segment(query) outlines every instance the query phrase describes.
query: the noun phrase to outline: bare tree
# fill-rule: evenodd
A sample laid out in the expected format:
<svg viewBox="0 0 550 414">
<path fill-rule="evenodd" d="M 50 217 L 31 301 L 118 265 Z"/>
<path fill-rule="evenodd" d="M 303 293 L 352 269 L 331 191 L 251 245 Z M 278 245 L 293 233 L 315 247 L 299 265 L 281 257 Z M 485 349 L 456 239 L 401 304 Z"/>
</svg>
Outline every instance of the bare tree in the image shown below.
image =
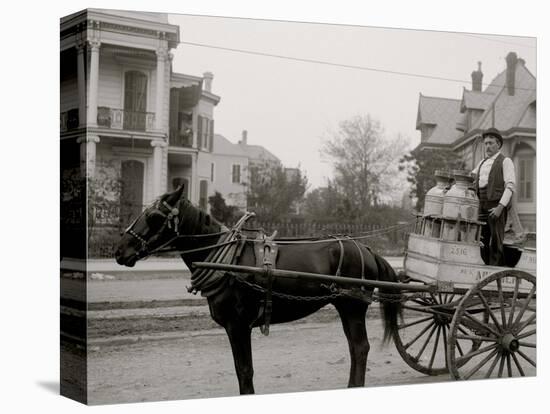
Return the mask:
<svg viewBox="0 0 550 414">
<path fill-rule="evenodd" d="M 332 160 L 335 173 L 335 182 L 338 190 L 345 198 L 346 202 L 352 210 L 350 215 L 361 216 L 370 206 L 376 206 L 385 201 L 384 196 L 395 192 L 395 187 L 403 188 L 395 179 L 398 172 L 398 160 L 406 153 L 407 143 L 401 136 L 391 139 L 386 136 L 384 130 L 379 121 L 372 119 L 370 115 L 358 115 L 350 119 L 340 122 L 337 131 L 330 133 L 330 137 L 325 143 L 321 151 L 325 155 Z"/>
</svg>

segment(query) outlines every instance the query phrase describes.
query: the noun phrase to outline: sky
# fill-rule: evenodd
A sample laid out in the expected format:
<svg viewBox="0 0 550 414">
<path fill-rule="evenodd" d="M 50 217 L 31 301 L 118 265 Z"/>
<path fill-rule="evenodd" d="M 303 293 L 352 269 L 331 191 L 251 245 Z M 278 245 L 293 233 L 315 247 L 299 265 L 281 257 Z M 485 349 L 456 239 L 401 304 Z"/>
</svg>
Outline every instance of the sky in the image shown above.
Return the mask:
<svg viewBox="0 0 550 414">
<path fill-rule="evenodd" d="M 381 122 L 389 139 L 399 134 L 408 141 L 411 149 L 419 143 L 419 132 L 415 128 L 419 94 L 460 99 L 464 87 L 471 89 L 471 72 L 477 69 L 477 62 L 482 61 L 483 81 L 486 85 L 505 68 L 505 56 L 512 50 L 525 60 L 527 68 L 536 76 L 536 38 L 474 33 L 444 32 L 359 26 L 183 15 L 170 14 L 169 22 L 180 26 L 180 45 L 174 50 L 173 71 L 200 76 L 205 70 L 214 73 L 212 92 L 220 96 L 221 100 L 214 112 L 215 130 L 236 144 L 243 130 L 248 130 L 248 143 L 262 145 L 281 159 L 286 167 L 302 167 L 308 177 L 310 189 L 324 185 L 332 173 L 331 163 L 319 153 L 323 143 L 337 127 L 339 122 L 360 114 L 368 114 Z M 223 50 L 215 47 L 249 51 L 265 54 L 332 63 L 346 67 Z M 408 76 L 400 73 L 408 73 L 422 76 Z"/>
</svg>

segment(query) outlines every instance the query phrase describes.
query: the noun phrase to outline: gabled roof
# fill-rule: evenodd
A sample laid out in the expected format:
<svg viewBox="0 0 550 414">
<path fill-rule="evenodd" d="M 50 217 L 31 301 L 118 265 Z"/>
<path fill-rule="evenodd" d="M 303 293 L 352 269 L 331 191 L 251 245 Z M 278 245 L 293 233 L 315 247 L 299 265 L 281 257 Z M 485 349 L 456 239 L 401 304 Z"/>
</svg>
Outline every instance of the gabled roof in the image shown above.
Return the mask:
<svg viewBox="0 0 550 414">
<path fill-rule="evenodd" d="M 506 70 L 500 73 L 487 88 L 485 94 L 487 90 L 496 91 L 498 87 L 498 92 L 480 120 L 470 129 L 478 129 L 483 130 L 494 126 L 497 129 L 504 131 L 518 126 L 530 104 L 536 99 L 536 80 L 532 74 L 527 70 L 523 64 L 518 63 L 516 68 L 515 85 L 515 91 L 514 95 L 509 95 L 505 84 L 506 78 Z M 535 128 L 536 124 L 530 126 Z"/>
<path fill-rule="evenodd" d="M 426 126 L 433 127 L 433 132 L 421 144 L 421 146 L 450 144 L 461 145 L 484 130 L 493 126 L 502 131 L 508 131 L 514 128 L 536 129 L 536 78 L 525 66 L 525 62 L 518 58 L 516 66 L 514 95 L 509 95 L 506 83 L 507 69 L 500 72 L 482 92 L 463 90 L 462 99 L 458 100 L 424 96 L 420 94 L 416 125 L 416 129 Z M 466 115 L 469 109 L 482 111 L 481 116 L 473 117 L 475 122 L 466 129 L 470 117 Z"/>
<path fill-rule="evenodd" d="M 450 144 L 460 137 L 461 133 L 456 128 L 457 121 L 460 115 L 460 108 L 461 100 L 435 97 L 430 97 L 420 94 L 417 118 L 416 130 L 421 128 L 422 124 L 432 125 L 434 128 L 431 134 L 423 144 L 427 143 L 442 144 Z"/>
<path fill-rule="evenodd" d="M 280 162 L 280 159 L 273 154 L 262 146 L 258 145 L 239 144 L 242 150 L 246 153 L 250 160 L 257 161 Z"/>
<path fill-rule="evenodd" d="M 518 124 L 519 127 L 528 128 L 536 128 L 536 100 L 533 100 L 526 108 L 519 121 Z"/>
<path fill-rule="evenodd" d="M 460 111 L 464 112 L 468 109 L 479 109 L 483 110 L 487 109 L 495 98 L 495 95 L 486 92 L 476 91 L 472 91 L 464 89 L 462 98 Z"/>
<path fill-rule="evenodd" d="M 243 151 L 241 145 L 232 143 L 228 139 L 223 136 L 219 134 L 214 134 L 214 154 L 223 155 L 239 156 L 240 157 L 248 158 L 247 154 Z"/>
</svg>

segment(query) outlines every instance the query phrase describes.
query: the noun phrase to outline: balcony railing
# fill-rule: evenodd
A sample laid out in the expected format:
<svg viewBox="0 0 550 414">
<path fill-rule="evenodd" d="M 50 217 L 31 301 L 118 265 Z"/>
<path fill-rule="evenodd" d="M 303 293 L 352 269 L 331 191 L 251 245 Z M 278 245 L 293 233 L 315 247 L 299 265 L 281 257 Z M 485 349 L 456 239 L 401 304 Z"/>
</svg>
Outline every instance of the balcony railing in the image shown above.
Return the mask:
<svg viewBox="0 0 550 414">
<path fill-rule="evenodd" d="M 181 147 L 192 148 L 193 144 L 193 132 L 190 128 L 184 131 L 181 131 L 177 129 L 171 128 L 169 135 L 169 145 L 172 146 Z"/>
<path fill-rule="evenodd" d="M 155 124 L 155 113 L 149 112 L 140 112 L 108 107 L 98 107 L 97 125 L 100 126 L 112 129 L 138 131 L 153 131 Z"/>
<path fill-rule="evenodd" d="M 65 132 L 72 129 L 79 127 L 79 112 L 78 108 L 74 108 L 64 112 L 60 112 L 60 128 L 61 132 Z"/>
</svg>

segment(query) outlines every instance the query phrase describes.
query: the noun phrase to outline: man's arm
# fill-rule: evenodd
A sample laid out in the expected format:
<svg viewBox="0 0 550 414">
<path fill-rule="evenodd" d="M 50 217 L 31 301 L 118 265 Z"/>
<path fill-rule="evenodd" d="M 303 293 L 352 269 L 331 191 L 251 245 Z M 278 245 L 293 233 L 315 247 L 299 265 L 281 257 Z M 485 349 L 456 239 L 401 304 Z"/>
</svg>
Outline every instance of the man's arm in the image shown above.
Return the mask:
<svg viewBox="0 0 550 414">
<path fill-rule="evenodd" d="M 510 202 L 515 189 L 516 180 L 515 175 L 515 168 L 513 163 L 510 158 L 505 158 L 503 161 L 503 171 L 504 185 L 505 187 L 504 192 L 499 202 L 504 207 L 508 206 Z"/>
</svg>

